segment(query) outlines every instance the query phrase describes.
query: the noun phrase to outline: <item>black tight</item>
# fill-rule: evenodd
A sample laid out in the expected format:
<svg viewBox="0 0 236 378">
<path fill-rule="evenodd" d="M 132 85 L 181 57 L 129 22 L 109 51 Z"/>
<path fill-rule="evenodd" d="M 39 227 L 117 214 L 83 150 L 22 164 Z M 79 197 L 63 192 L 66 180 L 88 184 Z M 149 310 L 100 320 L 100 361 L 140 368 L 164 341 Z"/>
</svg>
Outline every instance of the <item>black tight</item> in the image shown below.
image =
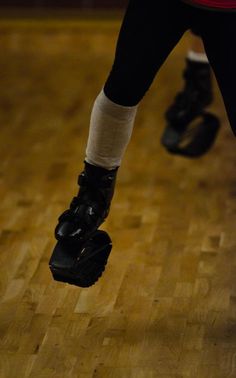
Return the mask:
<svg viewBox="0 0 236 378">
<path fill-rule="evenodd" d="M 194 29 L 202 38 L 209 61 L 215 73 L 225 104 L 231 126 L 236 136 L 236 102 L 234 90 L 236 86 L 236 13 L 216 12 L 194 8 L 178 0 L 166 0 L 162 1 L 152 0 L 130 0 L 122 25 L 118 39 L 114 64 L 104 87 L 105 94 L 114 102 L 124 106 L 132 106 L 138 104 L 149 88 L 157 72 L 187 29 Z"/>
</svg>

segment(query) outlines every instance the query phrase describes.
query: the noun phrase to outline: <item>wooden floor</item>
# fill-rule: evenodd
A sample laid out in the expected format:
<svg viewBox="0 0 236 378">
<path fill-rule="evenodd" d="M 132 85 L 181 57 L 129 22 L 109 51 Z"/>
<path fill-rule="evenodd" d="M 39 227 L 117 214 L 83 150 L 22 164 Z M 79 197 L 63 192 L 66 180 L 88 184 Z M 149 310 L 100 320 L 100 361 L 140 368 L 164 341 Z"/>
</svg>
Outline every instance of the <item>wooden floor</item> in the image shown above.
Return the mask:
<svg viewBox="0 0 236 378">
<path fill-rule="evenodd" d="M 103 84 L 112 62 L 119 21 L 38 22 L 16 21 L 0 23 L 0 121 L 1 125 L 0 148 L 0 284 L 0 378 L 42 377 L 71 378 L 186 378 L 217 378 L 236 377 L 236 167 L 235 140 L 226 119 L 221 99 L 216 87 L 214 109 L 221 118 L 222 128 L 216 144 L 207 156 L 197 160 L 188 160 L 168 155 L 158 142 L 164 126 L 163 113 L 181 84 L 181 72 L 189 39 L 187 34 L 162 69 L 151 89 L 140 106 L 134 133 L 119 174 L 117 188 L 110 215 L 104 227 L 112 237 L 114 246 L 105 273 L 96 285 L 88 289 L 82 289 L 53 281 L 48 268 L 48 261 L 55 243 L 53 233 L 58 216 L 66 207 L 77 190 L 76 184 L 77 176 L 82 169 L 90 112 L 93 101 Z"/>
</svg>

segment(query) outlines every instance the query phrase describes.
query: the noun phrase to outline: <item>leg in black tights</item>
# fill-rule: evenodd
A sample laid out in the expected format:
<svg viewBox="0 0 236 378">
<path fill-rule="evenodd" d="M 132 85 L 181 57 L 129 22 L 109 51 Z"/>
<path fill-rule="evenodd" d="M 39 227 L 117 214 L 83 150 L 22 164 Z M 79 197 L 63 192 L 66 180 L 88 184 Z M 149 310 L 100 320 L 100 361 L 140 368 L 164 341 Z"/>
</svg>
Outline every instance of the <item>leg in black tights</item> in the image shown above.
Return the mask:
<svg viewBox="0 0 236 378">
<path fill-rule="evenodd" d="M 236 82 L 236 47 L 235 43 L 236 39 L 236 13 L 211 12 L 205 11 L 205 15 L 198 14 L 198 18 L 200 15 L 202 20 L 201 27 L 201 34 L 208 57 L 215 74 L 220 90 L 222 94 L 231 127 L 236 137 L 236 98 L 235 94 Z"/>
<path fill-rule="evenodd" d="M 144 3 L 143 0 L 130 0 L 120 32 L 117 45 L 115 59 L 113 66 L 104 88 L 104 92 L 109 99 L 118 104 L 125 106 L 132 106 L 137 105 L 149 88 L 157 72 L 169 54 L 180 39 L 183 34 L 190 26 L 190 20 L 194 9 L 178 0 L 167 0 L 163 1 L 149 0 Z"/>
</svg>

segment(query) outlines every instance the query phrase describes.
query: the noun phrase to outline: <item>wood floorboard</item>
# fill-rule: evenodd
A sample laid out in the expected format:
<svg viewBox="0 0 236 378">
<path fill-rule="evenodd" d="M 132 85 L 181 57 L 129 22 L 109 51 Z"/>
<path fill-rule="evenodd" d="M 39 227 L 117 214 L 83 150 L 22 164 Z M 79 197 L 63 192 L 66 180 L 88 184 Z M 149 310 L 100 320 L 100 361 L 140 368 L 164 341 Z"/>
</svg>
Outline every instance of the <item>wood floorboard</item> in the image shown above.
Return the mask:
<svg viewBox="0 0 236 378">
<path fill-rule="evenodd" d="M 96 285 L 88 290 L 54 282 L 47 266 L 54 244 L 53 231 L 59 214 L 64 210 L 77 190 L 76 186 L 77 176 L 82 169 L 91 107 L 106 78 L 112 63 L 119 21 L 107 20 L 59 21 L 33 22 L 16 20 L 0 21 L 0 85 L 0 121 L 1 125 L 0 148 L 0 353 L 0 378 L 36 378 L 40 377 L 73 378 L 223 378 L 236 376 L 236 238 L 235 234 L 236 200 L 235 140 L 228 124 L 219 91 L 214 83 L 215 100 L 212 108 L 220 117 L 222 126 L 216 144 L 206 156 L 194 161 L 169 155 L 160 145 L 160 136 L 165 125 L 163 113 L 182 84 L 181 74 L 184 64 L 184 57 L 190 39 L 187 33 L 164 65 L 140 106 L 132 139 L 119 172 L 117 187 L 110 214 L 103 227 L 111 235 L 114 245 L 105 273 Z"/>
</svg>

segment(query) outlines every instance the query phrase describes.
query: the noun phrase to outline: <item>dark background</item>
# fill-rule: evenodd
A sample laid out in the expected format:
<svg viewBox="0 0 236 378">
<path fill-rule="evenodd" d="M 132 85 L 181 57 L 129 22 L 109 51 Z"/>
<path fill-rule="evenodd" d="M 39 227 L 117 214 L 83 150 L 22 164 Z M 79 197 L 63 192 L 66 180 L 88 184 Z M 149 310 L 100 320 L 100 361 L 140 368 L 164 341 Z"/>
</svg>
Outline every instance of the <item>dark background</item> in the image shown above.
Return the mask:
<svg viewBox="0 0 236 378">
<path fill-rule="evenodd" d="M 58 8 L 96 8 L 121 8 L 127 5 L 128 0 L 0 0 L 0 6 L 7 7 L 26 7 L 35 8 L 39 7 Z"/>
</svg>

